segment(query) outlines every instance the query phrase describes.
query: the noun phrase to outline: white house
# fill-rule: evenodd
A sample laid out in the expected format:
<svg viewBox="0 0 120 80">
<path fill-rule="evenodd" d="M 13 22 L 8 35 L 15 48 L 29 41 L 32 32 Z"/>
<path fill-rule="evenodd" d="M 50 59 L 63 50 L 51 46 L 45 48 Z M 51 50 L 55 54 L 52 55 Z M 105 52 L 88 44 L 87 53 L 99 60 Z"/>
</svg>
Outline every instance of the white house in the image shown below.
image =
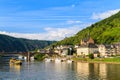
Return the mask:
<svg viewBox="0 0 120 80">
<path fill-rule="evenodd" d="M 81 40 L 80 46 L 77 48 L 77 55 L 89 55 L 91 53 L 98 53 L 98 47 L 94 44 L 94 40 L 90 37 L 87 39 Z"/>
<path fill-rule="evenodd" d="M 99 49 L 100 56 L 107 56 L 116 55 L 116 49 L 114 45 L 104 45 L 102 44 L 98 46 L 98 51 Z"/>
</svg>

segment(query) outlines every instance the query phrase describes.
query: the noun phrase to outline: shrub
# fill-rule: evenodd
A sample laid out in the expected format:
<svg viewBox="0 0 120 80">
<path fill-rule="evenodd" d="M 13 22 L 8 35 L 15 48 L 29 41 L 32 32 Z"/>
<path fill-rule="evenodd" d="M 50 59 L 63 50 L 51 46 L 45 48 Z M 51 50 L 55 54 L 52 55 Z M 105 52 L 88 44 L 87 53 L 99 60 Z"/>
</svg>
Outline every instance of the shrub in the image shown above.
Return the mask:
<svg viewBox="0 0 120 80">
<path fill-rule="evenodd" d="M 92 59 L 94 59 L 94 55 L 93 54 L 89 54 L 89 58 Z"/>
<path fill-rule="evenodd" d="M 37 54 L 33 57 L 37 60 L 43 60 L 45 58 L 45 54 Z"/>
</svg>

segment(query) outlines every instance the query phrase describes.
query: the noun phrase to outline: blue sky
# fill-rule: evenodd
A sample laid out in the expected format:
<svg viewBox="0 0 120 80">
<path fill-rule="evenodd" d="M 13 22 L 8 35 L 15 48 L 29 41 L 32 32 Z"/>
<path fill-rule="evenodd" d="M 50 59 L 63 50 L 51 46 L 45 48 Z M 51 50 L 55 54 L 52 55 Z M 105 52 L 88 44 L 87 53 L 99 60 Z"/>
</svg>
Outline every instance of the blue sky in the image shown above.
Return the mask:
<svg viewBox="0 0 120 80">
<path fill-rule="evenodd" d="M 36 39 L 43 40 L 60 40 L 65 38 L 66 37 L 73 36 L 79 31 L 98 21 L 108 17 L 116 13 L 120 10 L 120 0 L 0 0 L 0 34 L 4 34 L 20 38 Z"/>
</svg>

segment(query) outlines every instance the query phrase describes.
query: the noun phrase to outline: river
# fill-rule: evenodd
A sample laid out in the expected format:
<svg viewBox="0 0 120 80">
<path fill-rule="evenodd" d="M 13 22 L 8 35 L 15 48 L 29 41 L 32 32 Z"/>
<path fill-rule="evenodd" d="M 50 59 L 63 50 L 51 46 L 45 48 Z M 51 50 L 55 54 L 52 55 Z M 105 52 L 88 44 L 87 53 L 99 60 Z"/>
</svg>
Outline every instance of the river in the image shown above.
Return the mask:
<svg viewBox="0 0 120 80">
<path fill-rule="evenodd" d="M 9 59 L 4 58 L 0 58 L 0 80 L 120 80 L 120 64 L 107 64 L 91 63 L 86 63 L 76 62 L 70 63 L 62 62 L 58 63 L 52 62 L 34 62 L 25 62 L 25 60 L 21 66 L 17 65 L 10 65 L 9 63 Z"/>
</svg>

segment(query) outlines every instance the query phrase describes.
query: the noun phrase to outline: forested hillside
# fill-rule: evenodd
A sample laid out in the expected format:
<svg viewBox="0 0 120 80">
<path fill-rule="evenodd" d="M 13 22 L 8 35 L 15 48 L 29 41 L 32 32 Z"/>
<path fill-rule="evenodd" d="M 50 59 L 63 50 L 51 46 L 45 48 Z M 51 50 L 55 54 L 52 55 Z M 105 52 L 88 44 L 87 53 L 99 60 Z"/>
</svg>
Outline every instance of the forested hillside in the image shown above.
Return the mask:
<svg viewBox="0 0 120 80">
<path fill-rule="evenodd" d="M 110 17 L 96 23 L 91 25 L 91 26 L 88 27 L 78 32 L 75 36 L 67 38 L 65 38 L 65 39 L 54 44 L 54 45 L 67 44 L 73 44 L 71 45 L 79 44 L 81 39 L 85 38 L 88 34 L 89 32 L 90 34 L 90 36 L 94 39 L 97 44 L 102 44 L 100 43 L 107 44 L 113 43 L 116 42 L 120 42 L 120 12 L 116 13 L 118 14 L 113 15 Z"/>
<path fill-rule="evenodd" d="M 52 41 L 38 40 L 30 40 L 26 39 L 16 38 L 5 35 L 0 34 L 0 52 L 4 52 L 2 51 L 7 52 L 17 52 L 15 51 L 19 52 L 24 51 L 34 50 L 38 48 L 43 48 L 50 45 L 51 44 L 55 42 L 56 41 Z"/>
</svg>

